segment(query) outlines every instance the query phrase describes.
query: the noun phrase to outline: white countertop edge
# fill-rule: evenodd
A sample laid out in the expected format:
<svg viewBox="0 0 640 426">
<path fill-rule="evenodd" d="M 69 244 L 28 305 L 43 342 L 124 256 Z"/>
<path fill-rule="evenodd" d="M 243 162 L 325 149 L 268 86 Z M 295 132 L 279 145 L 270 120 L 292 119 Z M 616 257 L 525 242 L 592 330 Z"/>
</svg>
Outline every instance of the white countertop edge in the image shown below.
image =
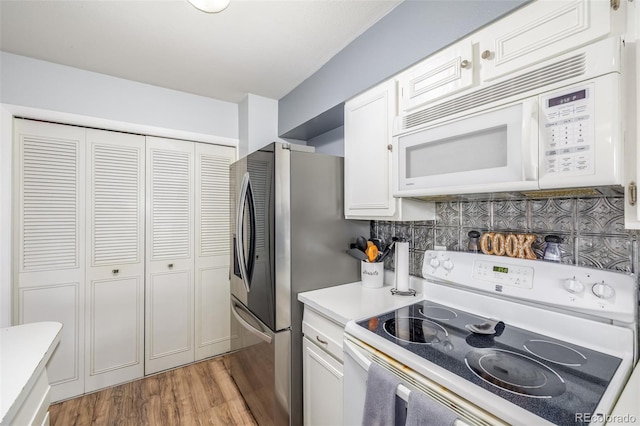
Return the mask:
<svg viewBox="0 0 640 426">
<path fill-rule="evenodd" d="M 640 425 L 640 364 L 637 364 L 611 413 L 608 417 L 607 421 L 607 425 Z"/>
<path fill-rule="evenodd" d="M 18 411 L 52 355 L 61 337 L 62 324 L 58 322 L 38 322 L 0 329 L 0 424 L 9 424 Z"/>
<path fill-rule="evenodd" d="M 298 294 L 298 300 L 310 308 L 344 327 L 349 320 L 361 320 L 424 300 L 421 291 L 422 287 L 417 277 L 411 277 L 410 287 L 420 291 L 414 296 L 391 295 L 392 285 L 387 284 L 379 288 L 369 288 L 362 286 L 361 281 L 321 289 L 305 292 Z"/>
</svg>

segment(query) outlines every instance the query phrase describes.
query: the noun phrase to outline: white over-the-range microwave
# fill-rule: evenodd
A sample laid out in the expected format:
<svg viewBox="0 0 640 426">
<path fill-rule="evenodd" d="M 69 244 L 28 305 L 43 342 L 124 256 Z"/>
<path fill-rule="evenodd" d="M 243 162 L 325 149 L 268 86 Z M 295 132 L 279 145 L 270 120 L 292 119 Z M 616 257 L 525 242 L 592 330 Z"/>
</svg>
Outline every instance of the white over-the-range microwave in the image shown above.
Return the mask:
<svg viewBox="0 0 640 426">
<path fill-rule="evenodd" d="M 401 115 L 396 119 L 393 138 L 394 196 L 419 197 L 618 185 L 623 185 L 624 130 L 623 125 L 624 86 L 621 63 L 623 43 L 619 37 L 612 37 L 536 65 L 513 76 Z"/>
</svg>

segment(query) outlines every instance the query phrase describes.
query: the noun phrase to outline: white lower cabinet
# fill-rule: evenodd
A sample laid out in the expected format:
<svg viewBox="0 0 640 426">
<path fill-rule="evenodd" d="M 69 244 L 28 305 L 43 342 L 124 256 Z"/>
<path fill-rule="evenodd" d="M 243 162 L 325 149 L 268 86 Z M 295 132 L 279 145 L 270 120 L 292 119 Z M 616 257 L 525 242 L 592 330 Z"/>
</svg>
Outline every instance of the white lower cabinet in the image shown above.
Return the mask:
<svg viewBox="0 0 640 426">
<path fill-rule="evenodd" d="M 344 328 L 340 325 L 318 313 L 305 305 L 303 324 L 303 397 L 304 425 L 309 426 L 315 425 L 320 426 L 343 424 L 343 380 L 342 343 Z"/>
<path fill-rule="evenodd" d="M 304 424 L 310 426 L 342 425 L 343 413 L 343 365 L 305 336 L 303 342 L 303 355 L 304 375 L 303 379 L 304 405 Z"/>
</svg>

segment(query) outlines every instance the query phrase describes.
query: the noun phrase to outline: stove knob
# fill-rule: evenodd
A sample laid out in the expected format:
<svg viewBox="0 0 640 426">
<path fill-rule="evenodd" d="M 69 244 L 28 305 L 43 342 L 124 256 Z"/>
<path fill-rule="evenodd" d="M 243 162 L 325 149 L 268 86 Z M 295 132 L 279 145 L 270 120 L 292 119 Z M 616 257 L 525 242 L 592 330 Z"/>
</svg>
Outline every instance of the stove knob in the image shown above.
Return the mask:
<svg viewBox="0 0 640 426">
<path fill-rule="evenodd" d="M 592 291 L 594 295 L 601 299 L 609 299 L 615 296 L 615 290 L 609 285 L 602 281 L 601 283 L 597 283 L 592 286 Z"/>
<path fill-rule="evenodd" d="M 436 257 L 432 257 L 429 262 L 430 266 L 434 268 L 435 269 L 439 267 L 440 266 L 440 262 Z"/>
<path fill-rule="evenodd" d="M 585 287 L 583 283 L 574 277 L 571 279 L 566 279 L 564 282 L 564 286 L 567 291 L 574 294 L 580 293 L 584 291 Z"/>
<path fill-rule="evenodd" d="M 453 262 L 450 259 L 446 259 L 443 263 L 443 267 L 446 271 L 450 271 L 452 270 L 454 266 Z"/>
</svg>

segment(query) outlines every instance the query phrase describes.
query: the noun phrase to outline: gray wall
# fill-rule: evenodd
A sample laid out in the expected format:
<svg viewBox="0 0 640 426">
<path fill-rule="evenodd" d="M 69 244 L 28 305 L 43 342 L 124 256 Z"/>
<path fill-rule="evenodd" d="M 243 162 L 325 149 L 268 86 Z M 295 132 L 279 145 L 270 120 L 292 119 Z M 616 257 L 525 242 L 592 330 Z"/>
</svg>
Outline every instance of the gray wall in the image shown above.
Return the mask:
<svg viewBox="0 0 640 426">
<path fill-rule="evenodd" d="M 529 1 L 525 0 L 406 0 L 337 54 L 318 71 L 279 101 L 278 134 L 283 135 L 337 105 L 380 82 L 392 76 L 411 65 Z"/>
<path fill-rule="evenodd" d="M 308 141 L 307 145 L 315 147 L 317 152 L 329 155 L 344 157 L 344 127 L 342 126 L 313 138 Z"/>
</svg>

